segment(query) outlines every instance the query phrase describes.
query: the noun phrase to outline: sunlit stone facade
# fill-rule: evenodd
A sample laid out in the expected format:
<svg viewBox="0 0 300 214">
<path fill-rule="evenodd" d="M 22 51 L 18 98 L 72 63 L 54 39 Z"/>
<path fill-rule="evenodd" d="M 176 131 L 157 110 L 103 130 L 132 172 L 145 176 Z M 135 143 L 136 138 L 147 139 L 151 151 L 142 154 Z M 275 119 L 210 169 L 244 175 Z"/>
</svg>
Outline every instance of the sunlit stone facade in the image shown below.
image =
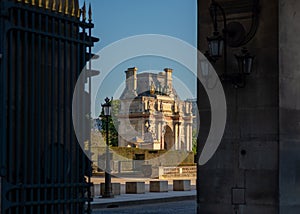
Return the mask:
<svg viewBox="0 0 300 214">
<path fill-rule="evenodd" d="M 172 85 L 172 69 L 164 69 L 164 71 L 157 74 L 153 73 L 143 73 L 137 74 L 137 68 L 129 68 L 126 72 L 126 87 L 120 98 L 120 111 L 118 116 L 119 122 L 119 147 L 135 147 L 147 149 L 162 150 L 177 150 L 192 151 L 192 125 L 193 119 L 191 102 L 181 101 Z"/>
</svg>

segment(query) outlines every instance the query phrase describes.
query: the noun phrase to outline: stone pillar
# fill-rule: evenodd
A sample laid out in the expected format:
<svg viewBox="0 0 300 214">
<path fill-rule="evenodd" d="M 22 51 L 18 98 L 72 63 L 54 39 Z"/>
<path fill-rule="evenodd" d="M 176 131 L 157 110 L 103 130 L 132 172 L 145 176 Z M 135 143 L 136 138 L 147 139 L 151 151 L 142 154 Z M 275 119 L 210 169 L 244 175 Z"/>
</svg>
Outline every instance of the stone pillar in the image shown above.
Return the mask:
<svg viewBox="0 0 300 214">
<path fill-rule="evenodd" d="M 300 2 L 296 0 L 279 0 L 279 55 L 280 53 L 279 60 L 280 64 L 279 79 L 280 83 L 279 92 L 280 136 L 280 143 L 279 152 L 280 162 L 279 167 L 280 214 L 291 213 L 300 213 L 300 154 L 300 83 L 299 85 L 300 79 L 300 38 L 300 25 L 299 27 L 300 16 L 299 12 L 300 6 Z"/>
<path fill-rule="evenodd" d="M 161 146 L 161 136 L 162 132 L 161 125 L 161 121 L 158 121 L 158 123 L 157 127 L 158 125 L 157 130 L 157 139 L 160 143 Z M 162 149 L 161 147 L 160 149 Z"/>
<path fill-rule="evenodd" d="M 190 150 L 188 151 L 192 151 L 193 147 L 193 133 L 192 124 L 190 124 L 189 127 L 190 137 L 189 142 L 190 140 Z"/>
<path fill-rule="evenodd" d="M 190 137 L 189 129 L 189 125 L 190 124 L 186 123 L 185 128 L 185 150 L 188 151 L 189 151 L 190 147 L 189 149 L 190 139 L 189 141 Z"/>
<path fill-rule="evenodd" d="M 175 146 L 175 150 L 178 150 L 178 123 L 175 123 L 174 127 L 174 131 L 175 141 L 174 140 Z"/>
<path fill-rule="evenodd" d="M 164 128 L 162 124 L 161 129 L 162 129 L 161 134 L 161 149 L 165 149 L 164 144 L 164 137 L 165 133 L 163 133 L 163 130 Z"/>
<path fill-rule="evenodd" d="M 230 82 L 223 82 L 227 105 L 227 121 L 223 138 L 218 150 L 205 166 L 198 166 L 198 182 L 197 191 L 198 213 L 252 213 L 279 214 L 279 180 L 278 176 L 279 162 L 279 119 L 278 94 L 279 84 L 278 77 L 279 73 L 278 54 L 278 1 L 260 0 L 259 26 L 254 38 L 246 45 L 250 53 L 255 54 L 253 73 L 246 77 L 246 87 L 236 89 Z M 210 1 L 198 0 L 198 48 L 203 53 L 208 50 L 207 37 L 213 34 L 213 26 L 209 11 Z M 209 132 L 211 118 L 206 116 L 211 114 L 209 100 L 200 82 L 198 88 L 198 105 L 201 122 L 198 141 L 198 151 L 200 154 Z M 241 49 L 228 47 L 228 72 L 235 72 L 237 68 L 234 54 Z M 292 18 L 284 25 L 288 27 L 297 22 L 294 17 L 299 15 L 296 9 L 295 13 L 289 12 L 284 16 Z M 224 71 L 223 56 L 214 65 L 216 71 L 221 75 Z M 240 0 L 233 0 L 231 5 L 240 4 Z M 222 31 L 223 22 L 219 22 L 219 31 Z M 297 1 L 285 1 L 285 3 L 291 5 Z M 225 4 L 230 1 L 216 0 Z M 294 42 L 292 46 L 297 46 L 300 42 Z M 241 21 L 244 25 L 248 27 L 246 21 Z M 298 58 L 294 56 L 293 60 L 299 62 Z M 298 127 L 295 122 L 291 127 Z M 288 97 L 294 95 L 284 93 Z M 290 46 L 284 48 L 290 51 Z M 237 8 L 232 8 L 233 12 Z M 295 83 L 290 86 L 295 87 Z M 292 167 L 294 173 L 296 169 Z"/>
<path fill-rule="evenodd" d="M 178 127 L 178 150 L 182 150 L 181 143 L 181 135 L 182 123 L 180 123 L 180 125 Z"/>
</svg>

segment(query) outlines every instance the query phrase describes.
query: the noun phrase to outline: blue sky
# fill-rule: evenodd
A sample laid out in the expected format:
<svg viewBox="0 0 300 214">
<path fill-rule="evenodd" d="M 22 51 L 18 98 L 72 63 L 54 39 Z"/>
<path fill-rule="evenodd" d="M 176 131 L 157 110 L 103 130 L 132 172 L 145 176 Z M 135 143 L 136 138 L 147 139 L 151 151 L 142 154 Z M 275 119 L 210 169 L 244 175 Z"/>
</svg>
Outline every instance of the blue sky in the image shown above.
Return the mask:
<svg viewBox="0 0 300 214">
<path fill-rule="evenodd" d="M 93 32 L 93 36 L 100 38 L 100 42 L 95 45 L 94 52 L 100 51 L 114 43 L 122 39 L 133 36 L 145 34 L 157 34 L 170 36 L 182 40 L 195 47 L 196 47 L 197 31 L 196 23 L 197 19 L 196 4 L 196 0 L 104 0 L 86 0 L 87 5 L 91 2 L 93 13 L 93 21 L 95 25 Z M 93 89 L 97 91 L 97 101 L 95 105 L 99 105 L 106 96 L 116 96 L 121 93 L 116 91 L 121 89 L 125 79 L 125 75 L 124 71 L 129 67 L 138 67 L 140 72 L 145 71 L 162 71 L 164 68 L 169 67 L 174 69 L 174 88 L 183 84 L 184 88 L 180 87 L 176 89 L 182 99 L 191 98 L 196 97 L 196 80 L 194 75 L 183 65 L 173 60 L 155 56 L 144 56 L 142 57 L 136 57 L 119 63 L 105 78 L 101 85 Z M 191 93 L 183 93 L 187 89 Z M 80 0 L 80 5 L 83 6 L 83 1 Z"/>
<path fill-rule="evenodd" d="M 87 4 L 92 3 L 93 17 L 95 25 L 94 35 L 102 39 L 96 46 L 96 51 L 97 51 L 109 44 L 123 38 L 141 34 L 160 34 L 172 36 L 184 40 L 192 45 L 196 45 L 196 0 L 86 0 Z M 80 0 L 80 5 L 82 5 L 84 1 Z"/>
</svg>

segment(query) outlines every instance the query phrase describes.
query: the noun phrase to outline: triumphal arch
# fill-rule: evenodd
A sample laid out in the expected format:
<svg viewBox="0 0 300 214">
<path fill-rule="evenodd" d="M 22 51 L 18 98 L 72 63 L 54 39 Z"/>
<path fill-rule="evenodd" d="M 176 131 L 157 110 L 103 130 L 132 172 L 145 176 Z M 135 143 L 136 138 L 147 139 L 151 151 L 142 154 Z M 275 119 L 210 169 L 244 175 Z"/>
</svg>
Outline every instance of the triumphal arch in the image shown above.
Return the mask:
<svg viewBox="0 0 300 214">
<path fill-rule="evenodd" d="M 136 67 L 126 70 L 126 86 L 120 98 L 120 111 L 118 115 L 119 126 L 118 130 L 119 136 L 119 147 L 136 147 L 145 149 L 162 150 L 175 150 L 192 151 L 192 124 L 193 120 L 192 107 L 192 103 L 187 101 L 180 100 L 175 89 L 173 87 L 172 79 L 173 70 L 169 68 L 164 69 L 164 71 L 159 73 L 146 72 L 137 74 L 138 69 Z"/>
</svg>

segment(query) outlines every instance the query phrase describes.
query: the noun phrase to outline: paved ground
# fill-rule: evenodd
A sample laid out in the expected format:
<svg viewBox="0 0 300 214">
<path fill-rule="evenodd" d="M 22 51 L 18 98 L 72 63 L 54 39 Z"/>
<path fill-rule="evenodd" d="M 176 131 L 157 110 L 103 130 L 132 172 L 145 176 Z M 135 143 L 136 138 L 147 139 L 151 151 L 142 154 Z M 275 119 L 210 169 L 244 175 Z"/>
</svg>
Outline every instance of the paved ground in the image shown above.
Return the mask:
<svg viewBox="0 0 300 214">
<path fill-rule="evenodd" d="M 94 210 L 92 214 L 195 214 L 196 212 L 196 204 L 195 200 L 186 200 L 184 201 L 170 202 L 151 204 L 147 204 L 131 206 L 125 206 L 113 208 L 106 208 L 102 209 Z"/>
<path fill-rule="evenodd" d="M 95 200 L 91 203 L 93 209 L 104 208 L 106 208 L 112 206 L 123 206 L 145 204 L 151 204 L 165 202 L 172 202 L 177 201 L 192 200 L 196 198 L 196 190 L 193 190 L 189 191 L 171 191 L 163 193 L 153 193 L 147 192 L 144 194 L 122 194 L 113 198 L 101 198 L 97 197 L 93 199 Z"/>
</svg>

